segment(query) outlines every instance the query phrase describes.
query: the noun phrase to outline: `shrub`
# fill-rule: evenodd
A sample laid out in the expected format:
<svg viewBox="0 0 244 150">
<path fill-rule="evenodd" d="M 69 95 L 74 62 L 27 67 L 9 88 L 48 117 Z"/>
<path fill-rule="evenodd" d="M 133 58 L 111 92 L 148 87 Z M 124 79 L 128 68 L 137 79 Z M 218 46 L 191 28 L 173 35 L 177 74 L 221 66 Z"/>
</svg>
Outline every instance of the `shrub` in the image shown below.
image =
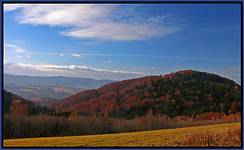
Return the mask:
<svg viewBox="0 0 244 150">
<path fill-rule="evenodd" d="M 185 116 L 177 116 L 173 119 L 163 116 L 158 115 L 153 117 L 152 112 L 143 116 L 128 120 L 129 119 L 118 119 L 106 117 L 97 117 L 96 115 L 90 116 L 77 116 L 72 119 L 62 116 L 50 116 L 46 115 L 28 116 L 24 116 L 4 115 L 4 138 L 16 138 L 39 137 L 61 136 L 82 135 L 94 134 L 115 133 L 121 132 L 140 131 L 158 129 L 163 129 L 185 127 L 190 126 L 214 124 L 228 122 L 235 122 L 240 120 L 240 114 L 225 115 L 217 120 L 205 119 L 207 120 L 194 120 L 193 118 Z"/>
</svg>

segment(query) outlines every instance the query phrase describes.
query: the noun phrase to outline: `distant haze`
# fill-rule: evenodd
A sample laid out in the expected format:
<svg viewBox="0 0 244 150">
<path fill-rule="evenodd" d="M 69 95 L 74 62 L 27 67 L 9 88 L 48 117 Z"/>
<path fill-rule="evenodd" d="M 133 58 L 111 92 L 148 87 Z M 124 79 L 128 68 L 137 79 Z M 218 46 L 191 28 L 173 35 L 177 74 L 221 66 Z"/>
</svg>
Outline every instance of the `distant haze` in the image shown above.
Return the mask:
<svg viewBox="0 0 244 150">
<path fill-rule="evenodd" d="M 14 75 L 4 74 L 4 85 L 19 85 L 24 86 L 28 85 L 37 86 L 60 86 L 77 88 L 90 89 L 97 88 L 103 85 L 114 81 L 111 80 L 97 80 L 90 78 L 69 77 L 57 76 L 47 77 L 29 76 L 20 76 Z"/>
<path fill-rule="evenodd" d="M 20 96 L 26 99 L 31 100 L 37 102 L 42 102 L 42 104 L 47 105 L 47 103 L 51 102 L 54 100 L 60 100 L 72 95 L 83 90 L 91 89 L 95 89 L 100 87 L 108 83 L 114 82 L 111 80 L 97 80 L 89 78 L 69 77 L 58 76 L 48 77 L 27 76 L 23 76 L 4 74 L 4 89 L 10 92 Z"/>
</svg>

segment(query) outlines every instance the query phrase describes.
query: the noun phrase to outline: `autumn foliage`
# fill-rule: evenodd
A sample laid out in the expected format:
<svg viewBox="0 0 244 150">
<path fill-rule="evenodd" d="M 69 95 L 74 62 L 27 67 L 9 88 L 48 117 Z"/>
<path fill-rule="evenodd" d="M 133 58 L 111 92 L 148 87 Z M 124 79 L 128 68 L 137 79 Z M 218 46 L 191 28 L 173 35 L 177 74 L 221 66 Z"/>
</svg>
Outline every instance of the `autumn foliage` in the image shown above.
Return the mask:
<svg viewBox="0 0 244 150">
<path fill-rule="evenodd" d="M 3 123 L 4 131 L 4 138 L 16 138 L 39 137 L 61 136 L 78 135 L 97 134 L 125 132 L 140 131 L 159 129 L 164 129 L 184 127 L 215 124 L 221 123 L 232 122 L 236 122 L 240 121 L 240 113 L 235 114 L 231 115 L 221 115 L 218 120 L 212 120 L 211 116 L 210 119 L 206 118 L 200 118 L 203 120 L 199 120 L 199 117 L 194 118 L 186 116 L 178 116 L 174 118 L 169 118 L 165 116 L 153 116 L 152 113 L 149 113 L 144 116 L 128 120 L 129 119 L 117 119 L 108 117 L 86 116 L 76 116 L 75 114 L 71 114 L 70 117 L 58 116 L 39 115 L 35 116 L 24 116 L 8 115 L 4 115 L 4 125 Z M 215 116 L 215 113 L 209 113 L 206 115 L 202 115 L 205 116 L 211 114 Z"/>
<path fill-rule="evenodd" d="M 226 78 L 221 77 L 217 75 L 189 70 L 164 75 L 156 76 L 149 76 L 141 78 L 126 80 L 108 84 L 98 89 L 88 90 L 81 92 L 58 102 L 53 105 L 53 110 L 41 107 L 8 92 L 4 91 L 4 138 L 13 138 L 36 137 L 76 135 L 98 134 L 124 132 L 174 128 L 230 122 L 235 122 L 240 121 L 241 115 L 241 86 Z M 21 101 L 15 102 L 16 99 Z M 20 114 L 16 116 L 16 112 Z"/>
<path fill-rule="evenodd" d="M 157 76 L 150 76 L 134 79 L 120 81 L 108 84 L 96 90 L 89 90 L 78 93 L 61 101 L 57 102 L 54 106 L 55 110 L 70 112 L 75 110 L 81 115 L 91 115 L 95 114 L 98 116 L 106 116 L 110 117 L 131 119 L 139 116 L 143 116 L 150 111 L 155 115 L 164 115 L 172 118 L 178 116 L 195 116 L 203 113 L 210 112 L 223 113 L 227 115 L 241 111 L 241 102 L 240 85 L 226 78 L 221 77 L 217 75 L 208 73 L 189 70 L 184 70 L 174 73 Z"/>
</svg>

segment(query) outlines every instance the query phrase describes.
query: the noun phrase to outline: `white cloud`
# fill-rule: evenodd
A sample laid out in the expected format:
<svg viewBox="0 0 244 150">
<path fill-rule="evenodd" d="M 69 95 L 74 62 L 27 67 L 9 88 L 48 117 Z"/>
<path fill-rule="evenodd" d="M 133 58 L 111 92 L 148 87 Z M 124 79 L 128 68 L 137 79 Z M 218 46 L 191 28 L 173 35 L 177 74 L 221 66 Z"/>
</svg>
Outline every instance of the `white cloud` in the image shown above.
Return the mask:
<svg viewBox="0 0 244 150">
<path fill-rule="evenodd" d="M 72 52 L 71 56 L 76 57 L 81 57 L 81 54 L 73 53 Z"/>
<path fill-rule="evenodd" d="M 18 8 L 21 10 L 17 20 L 23 24 L 39 25 L 58 26 L 67 27 L 60 34 L 67 36 L 81 39 L 85 38 L 89 38 L 106 40 L 129 41 L 138 40 L 142 40 L 155 37 L 164 36 L 177 32 L 180 28 L 168 23 L 167 19 L 165 19 L 164 15 L 146 18 L 142 19 L 137 16 L 129 20 L 119 20 L 115 21 L 116 15 L 116 10 L 123 9 L 123 6 L 117 5 L 122 7 L 116 7 L 116 5 L 105 5 L 83 4 L 23 4 L 19 6 L 17 5 L 10 7 L 9 5 L 6 10 L 14 10 Z M 121 17 L 121 12 L 120 10 L 117 17 Z M 124 11 L 124 16 L 128 15 L 126 11 Z M 157 23 L 159 19 L 163 24 Z"/>
<path fill-rule="evenodd" d="M 63 54 L 58 55 L 61 57 L 62 57 L 65 55 Z"/>
<path fill-rule="evenodd" d="M 22 53 L 25 52 L 25 49 L 22 48 L 16 45 L 12 44 L 7 44 L 3 45 L 5 46 L 5 51 L 8 50 L 6 51 L 11 50 L 13 50 L 18 53 Z"/>
<path fill-rule="evenodd" d="M 96 38 L 98 39 L 109 40 L 126 41 L 141 40 L 154 37 L 163 36 L 170 34 L 177 31 L 179 29 L 175 27 L 163 27 L 151 25 L 133 25 L 125 23 L 124 24 L 116 23 L 101 23 L 96 25 L 95 25 L 88 28 L 81 28 L 73 29 L 69 31 L 65 31 L 61 33 L 64 35 L 69 36 L 77 38 Z"/>
<path fill-rule="evenodd" d="M 98 20 L 103 18 L 105 16 L 111 11 L 111 7 L 107 5 L 108 6 L 101 5 L 81 4 L 83 5 L 75 4 L 33 4 L 31 5 L 26 5 L 22 7 L 21 16 L 18 18 L 20 22 L 21 23 L 39 25 L 63 26 L 79 26 L 82 24 L 86 25 L 87 24 L 91 24 L 94 20 L 98 19 Z"/>
<path fill-rule="evenodd" d="M 140 72 L 123 71 L 119 70 L 112 70 L 100 68 L 94 68 L 86 66 L 78 65 L 62 65 L 42 64 L 34 65 L 30 64 L 16 63 L 8 63 L 4 64 L 4 73 L 13 74 L 24 75 L 45 76 L 64 76 L 83 77 L 99 79 L 107 79 L 118 80 L 132 78 L 139 77 L 147 75 L 146 73 Z"/>
</svg>

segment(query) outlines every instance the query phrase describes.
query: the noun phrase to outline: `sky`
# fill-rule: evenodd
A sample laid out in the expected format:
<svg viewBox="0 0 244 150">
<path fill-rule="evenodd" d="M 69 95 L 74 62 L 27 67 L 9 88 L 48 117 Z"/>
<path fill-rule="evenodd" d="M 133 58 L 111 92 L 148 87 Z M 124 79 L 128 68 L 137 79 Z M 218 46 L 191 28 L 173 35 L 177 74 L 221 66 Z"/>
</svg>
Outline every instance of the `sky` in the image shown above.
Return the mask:
<svg viewBox="0 0 244 150">
<path fill-rule="evenodd" d="M 240 4 L 4 4 L 4 73 L 20 75 L 45 76 L 66 76 L 87 77 L 97 79 L 105 79 L 120 80 L 134 78 L 149 75 L 158 75 L 188 69 L 215 73 L 233 80 L 240 83 L 240 54 L 241 50 L 240 43 Z"/>
</svg>

